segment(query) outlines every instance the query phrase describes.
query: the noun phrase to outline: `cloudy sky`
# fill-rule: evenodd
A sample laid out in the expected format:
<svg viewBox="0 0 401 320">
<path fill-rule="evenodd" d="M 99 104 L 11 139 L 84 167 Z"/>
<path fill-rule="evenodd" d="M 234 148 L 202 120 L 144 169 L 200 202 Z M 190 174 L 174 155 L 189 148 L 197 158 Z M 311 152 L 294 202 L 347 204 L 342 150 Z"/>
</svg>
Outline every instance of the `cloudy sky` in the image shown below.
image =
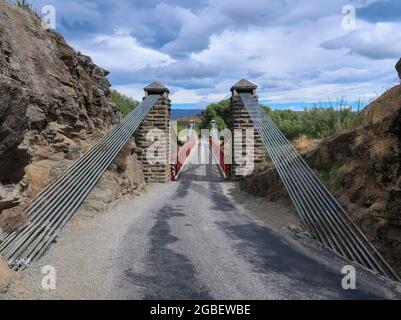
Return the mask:
<svg viewBox="0 0 401 320">
<path fill-rule="evenodd" d="M 203 107 L 208 103 L 228 97 L 229 89 L 238 79 L 247 78 L 259 85 L 258 93 L 261 99 L 273 105 L 301 105 L 306 102 L 329 101 L 344 98 L 349 101 L 373 98 L 398 81 L 394 66 L 401 54 L 401 0 L 393 0 L 180 0 L 166 1 L 160 0 L 125 1 L 108 0 L 32 0 L 34 7 L 39 13 L 44 5 L 55 5 L 57 12 L 57 29 L 75 49 L 91 56 L 96 63 L 111 72 L 109 78 L 114 88 L 137 99 L 141 98 L 144 86 L 157 78 L 171 89 L 173 102 L 180 107 L 190 106 Z M 356 26 L 343 15 L 350 9 L 342 8 L 348 4 L 356 9 Z"/>
</svg>

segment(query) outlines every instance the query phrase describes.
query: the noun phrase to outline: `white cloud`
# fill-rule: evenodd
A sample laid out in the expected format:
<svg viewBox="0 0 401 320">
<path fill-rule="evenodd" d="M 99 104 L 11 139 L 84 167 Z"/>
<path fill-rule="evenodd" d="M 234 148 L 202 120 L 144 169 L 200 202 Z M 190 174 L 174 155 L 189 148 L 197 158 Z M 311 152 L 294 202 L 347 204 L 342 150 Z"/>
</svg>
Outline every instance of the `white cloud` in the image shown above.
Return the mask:
<svg viewBox="0 0 401 320">
<path fill-rule="evenodd" d="M 359 30 L 356 30 L 344 36 L 323 42 L 321 46 L 326 49 L 345 49 L 352 53 L 378 60 L 383 59 L 394 59 L 399 57 L 401 53 L 401 23 L 377 23 L 373 25 L 369 24 L 364 24 L 364 27 Z"/>
<path fill-rule="evenodd" d="M 267 99 L 274 98 L 280 101 L 292 100 L 303 101 L 335 99 L 339 97 L 345 97 L 349 99 L 357 99 L 361 96 L 370 97 L 377 95 L 384 85 L 392 81 L 395 75 L 394 68 L 395 60 L 372 60 L 368 58 L 354 55 L 349 55 L 347 50 L 330 50 L 320 47 L 320 43 L 325 39 L 345 36 L 348 31 L 342 29 L 337 16 L 323 18 L 317 21 L 307 21 L 296 25 L 286 26 L 255 28 L 249 28 L 245 30 L 226 30 L 222 34 L 212 36 L 209 47 L 201 52 L 192 54 L 190 58 L 214 66 L 219 66 L 221 74 L 232 83 L 241 78 L 248 78 L 259 85 L 259 95 Z"/>
<path fill-rule="evenodd" d="M 171 95 L 172 102 L 180 104 L 199 102 L 203 98 L 199 95 L 198 90 L 197 90 L 175 89 Z"/>
<path fill-rule="evenodd" d="M 113 86 L 112 88 L 117 91 L 136 100 L 140 101 L 143 96 L 144 98 L 144 92 L 143 88 L 148 84 L 126 84 L 128 85 L 123 85 Z"/>
<path fill-rule="evenodd" d="M 228 20 L 218 12 L 206 7 L 195 14 L 191 10 L 178 7 L 179 6 L 169 5 L 165 3 L 162 3 L 157 6 L 156 11 L 157 17 L 171 21 L 178 22 L 180 26 L 176 37 L 161 48 L 162 51 L 178 55 L 184 55 L 188 53 L 201 50 L 208 45 L 210 35 L 224 28 L 227 24 Z"/>
<path fill-rule="evenodd" d="M 112 72 L 134 72 L 144 68 L 154 68 L 166 66 L 176 61 L 168 55 L 152 49 L 141 46 L 136 39 L 129 35 L 127 31 L 118 31 L 113 35 L 98 35 L 84 42 L 76 45 L 82 52 L 92 57 L 95 62 L 96 63 Z"/>
<path fill-rule="evenodd" d="M 96 63 L 111 71 L 122 85 L 115 87 L 137 99 L 143 95 L 142 87 L 155 79 L 160 80 L 172 90 L 173 103 L 211 102 L 228 97 L 230 86 L 243 77 L 259 84 L 259 96 L 265 99 L 281 101 L 311 101 L 333 99 L 345 96 L 349 99 L 375 96 L 397 77 L 393 67 L 401 52 L 401 22 L 368 22 L 358 19 L 358 30 L 349 32 L 341 27 L 342 18 L 341 11 L 343 5 L 352 4 L 359 8 L 373 2 L 380 3 L 376 0 L 334 0 L 323 3 L 319 0 L 262 0 L 247 2 L 240 0 L 200 1 L 143 2 L 136 4 L 129 2 L 119 2 L 113 7 L 105 0 L 99 0 L 97 6 L 90 2 L 82 8 L 82 19 L 92 22 L 102 16 L 111 28 L 119 27 L 120 31 L 109 35 L 104 29 L 95 36 L 88 32 L 89 36 L 75 41 L 76 48 L 93 57 Z M 114 8 L 109 14 L 102 11 L 102 3 Z M 72 1 L 71 7 L 78 11 L 77 2 Z"/>
</svg>

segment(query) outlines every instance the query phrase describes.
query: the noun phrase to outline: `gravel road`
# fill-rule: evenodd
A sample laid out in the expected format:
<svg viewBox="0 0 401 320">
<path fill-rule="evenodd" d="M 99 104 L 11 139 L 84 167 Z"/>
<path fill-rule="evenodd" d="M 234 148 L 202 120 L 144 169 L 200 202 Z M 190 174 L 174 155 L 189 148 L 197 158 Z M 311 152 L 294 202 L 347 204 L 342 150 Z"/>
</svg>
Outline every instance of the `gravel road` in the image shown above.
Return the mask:
<svg viewBox="0 0 401 320">
<path fill-rule="evenodd" d="M 251 217 L 252 213 L 240 205 L 227 191 L 234 184 L 221 181 L 218 170 L 188 163 L 179 182 L 151 185 L 146 193 L 132 200 L 126 200 L 110 212 L 90 218 L 78 216 L 68 225 L 59 240 L 37 264 L 23 273 L 24 278 L 32 283 L 39 298 L 46 299 L 379 299 L 392 297 L 385 288 L 379 287 L 368 273 L 358 269 L 356 290 L 343 290 L 341 286 L 343 263 L 333 254 L 321 254 L 297 244 L 286 234 L 274 231 Z M 42 275 L 40 271 L 43 265 L 53 265 L 57 272 L 57 289 L 49 292 L 41 289 Z M 196 179 L 200 172 L 208 172 L 208 179 Z M 266 216 L 271 209 L 278 210 L 277 205 L 270 207 L 266 205 Z"/>
</svg>

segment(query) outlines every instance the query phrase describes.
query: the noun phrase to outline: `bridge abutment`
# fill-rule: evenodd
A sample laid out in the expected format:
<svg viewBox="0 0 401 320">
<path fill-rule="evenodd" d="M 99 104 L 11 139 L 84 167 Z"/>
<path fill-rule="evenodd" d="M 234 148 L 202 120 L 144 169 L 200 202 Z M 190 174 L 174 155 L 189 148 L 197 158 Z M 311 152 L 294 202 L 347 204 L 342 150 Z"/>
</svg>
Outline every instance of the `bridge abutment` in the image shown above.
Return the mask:
<svg viewBox="0 0 401 320">
<path fill-rule="evenodd" d="M 142 164 L 145 181 L 148 183 L 165 183 L 170 181 L 170 177 L 169 132 L 171 105 L 171 101 L 168 95 L 170 91 L 159 82 L 154 82 L 145 88 L 145 98 L 150 95 L 156 94 L 161 96 L 157 101 L 140 126 L 136 135 L 137 153 L 138 159 Z"/>
<path fill-rule="evenodd" d="M 256 94 L 257 85 L 243 79 L 233 86 L 231 89 L 232 94 L 230 102 L 230 126 L 233 136 L 233 149 L 231 172 L 231 176 L 233 180 L 239 180 L 241 176 L 248 175 L 252 173 L 257 164 L 262 163 L 266 157 L 266 152 L 261 139 L 242 100 L 238 94 L 244 92 L 250 93 L 256 98 L 258 98 Z"/>
</svg>

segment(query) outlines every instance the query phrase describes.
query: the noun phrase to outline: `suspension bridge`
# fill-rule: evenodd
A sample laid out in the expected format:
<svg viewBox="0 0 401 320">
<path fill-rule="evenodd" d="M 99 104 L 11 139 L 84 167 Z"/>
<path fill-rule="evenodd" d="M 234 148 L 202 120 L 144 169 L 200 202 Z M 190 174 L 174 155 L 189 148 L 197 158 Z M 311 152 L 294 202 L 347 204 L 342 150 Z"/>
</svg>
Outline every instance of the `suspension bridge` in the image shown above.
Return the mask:
<svg viewBox="0 0 401 320">
<path fill-rule="evenodd" d="M 305 228 L 311 234 L 327 248 L 353 263 L 359 264 L 382 276 L 396 280 L 400 280 L 395 272 L 354 223 L 332 194 L 328 190 L 259 105 L 256 93 L 257 86 L 246 80 L 242 80 L 231 88 L 231 122 L 229 130 L 232 134 L 231 138 L 222 140 L 213 121 L 210 126 L 210 135 L 199 139 L 194 127 L 194 122 L 190 123 L 186 140 L 182 146 L 173 149 L 172 145 L 178 142 L 177 133 L 169 124 L 170 101 L 168 89 L 158 82 L 153 83 L 145 88 L 145 96 L 141 104 L 135 109 L 60 176 L 39 193 L 25 209 L 28 216 L 28 223 L 17 231 L 7 235 L 5 240 L 0 246 L 0 253 L 14 270 L 21 270 L 40 259 L 57 237 L 129 139 L 136 133 L 139 150 L 138 158 L 142 163 L 147 182 L 164 182 L 181 192 L 188 192 L 195 187 L 192 182 L 206 183 L 207 185 L 197 185 L 198 191 L 204 198 L 210 190 L 214 191 L 209 197 L 218 202 L 219 183 L 229 180 L 237 180 L 240 175 L 253 169 L 266 155 L 271 159 Z M 246 150 L 248 139 L 253 140 L 252 149 L 246 159 L 237 162 L 236 156 Z M 223 197 L 217 207 L 229 206 L 223 210 L 227 217 L 227 210 L 230 206 Z M 250 133 L 250 137 L 236 137 L 238 130 Z M 191 203 L 182 203 L 181 209 L 191 212 Z M 156 136 L 149 136 L 154 128 L 158 129 Z M 162 214 L 169 215 L 167 203 Z M 156 142 L 157 148 L 151 152 L 147 152 Z M 288 255 L 288 250 L 284 250 L 283 256 Z M 172 215 L 177 210 L 171 207 Z M 260 229 L 255 229 L 255 234 L 259 233 Z M 180 195 L 176 194 L 175 203 Z"/>
</svg>

